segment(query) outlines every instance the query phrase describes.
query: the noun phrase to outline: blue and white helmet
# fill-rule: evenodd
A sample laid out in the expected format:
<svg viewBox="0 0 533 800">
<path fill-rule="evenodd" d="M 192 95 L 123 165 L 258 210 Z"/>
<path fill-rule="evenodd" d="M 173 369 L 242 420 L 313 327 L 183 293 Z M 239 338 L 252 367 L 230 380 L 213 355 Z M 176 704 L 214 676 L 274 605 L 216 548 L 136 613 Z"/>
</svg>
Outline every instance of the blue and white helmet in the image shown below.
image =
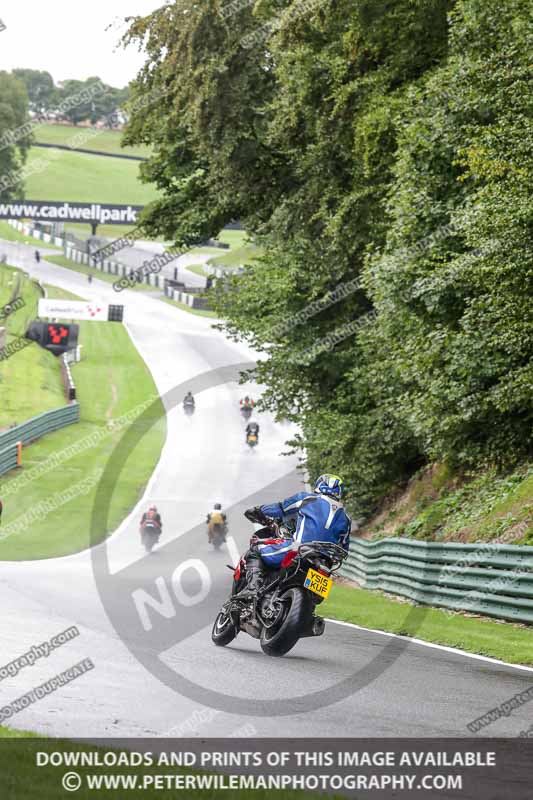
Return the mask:
<svg viewBox="0 0 533 800">
<path fill-rule="evenodd" d="M 323 494 L 340 499 L 342 495 L 344 484 L 343 480 L 339 476 L 328 474 L 323 474 L 316 481 L 314 489 L 315 493 Z"/>
</svg>

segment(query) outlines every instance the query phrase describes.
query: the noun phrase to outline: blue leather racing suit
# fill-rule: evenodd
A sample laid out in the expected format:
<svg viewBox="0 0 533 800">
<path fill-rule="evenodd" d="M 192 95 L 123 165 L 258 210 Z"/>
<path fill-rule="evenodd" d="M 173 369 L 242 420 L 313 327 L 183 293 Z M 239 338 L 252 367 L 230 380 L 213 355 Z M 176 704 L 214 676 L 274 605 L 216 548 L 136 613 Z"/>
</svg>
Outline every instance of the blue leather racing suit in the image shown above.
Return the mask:
<svg viewBox="0 0 533 800">
<path fill-rule="evenodd" d="M 293 541 L 287 540 L 271 540 L 259 541 L 256 547 L 263 563 L 270 568 L 279 568 L 286 553 L 297 544 L 313 541 L 321 541 L 340 545 L 348 552 L 351 526 L 351 520 L 346 513 L 341 502 L 334 498 L 323 494 L 304 492 L 300 492 L 280 502 L 261 506 L 260 510 L 264 514 L 277 520 L 296 519 L 296 528 Z"/>
</svg>

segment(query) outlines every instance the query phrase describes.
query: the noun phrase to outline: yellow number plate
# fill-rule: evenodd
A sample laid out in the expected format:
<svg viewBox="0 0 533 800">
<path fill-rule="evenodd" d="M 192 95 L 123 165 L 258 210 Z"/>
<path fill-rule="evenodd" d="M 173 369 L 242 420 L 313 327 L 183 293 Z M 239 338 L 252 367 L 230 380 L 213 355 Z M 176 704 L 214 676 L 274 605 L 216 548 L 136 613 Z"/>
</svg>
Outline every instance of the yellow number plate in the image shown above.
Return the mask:
<svg viewBox="0 0 533 800">
<path fill-rule="evenodd" d="M 312 569 L 309 569 L 304 583 L 304 587 L 324 598 L 327 599 L 331 589 L 333 582 L 331 579 Z"/>
</svg>

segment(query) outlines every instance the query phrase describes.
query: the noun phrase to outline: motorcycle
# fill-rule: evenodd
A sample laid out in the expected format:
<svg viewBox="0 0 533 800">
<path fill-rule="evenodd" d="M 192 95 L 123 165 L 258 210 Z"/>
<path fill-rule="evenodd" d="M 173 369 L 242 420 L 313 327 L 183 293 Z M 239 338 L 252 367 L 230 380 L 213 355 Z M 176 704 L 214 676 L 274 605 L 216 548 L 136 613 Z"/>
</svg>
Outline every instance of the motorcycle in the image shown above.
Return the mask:
<svg viewBox="0 0 533 800">
<path fill-rule="evenodd" d="M 213 547 L 217 551 L 226 540 L 226 526 L 218 523 L 215 523 L 212 528 L 210 533 L 209 540 Z"/>
<path fill-rule="evenodd" d="M 301 638 L 321 636 L 325 628 L 325 620 L 315 614 L 316 607 L 327 598 L 333 583 L 331 576 L 342 564 L 347 556 L 345 549 L 332 543 L 313 541 L 295 545 L 285 556 L 279 570 L 272 570 L 267 574 L 263 585 L 254 598 L 242 599 L 236 596 L 246 585 L 245 562 L 243 557 L 235 569 L 231 594 L 217 616 L 212 631 L 212 642 L 218 646 L 226 646 L 242 631 L 259 640 L 264 654 L 273 657 L 280 657 L 288 653 Z M 274 538 L 283 538 L 293 541 L 291 528 L 270 518 L 257 519 L 246 513 L 247 518 L 253 522 L 266 523 Z"/>
<path fill-rule="evenodd" d="M 188 416 L 192 416 L 194 414 L 195 410 L 195 403 L 190 401 L 184 401 L 183 404 L 184 413 Z"/>
<path fill-rule="evenodd" d="M 249 447 L 253 449 L 258 443 L 258 434 L 250 433 L 247 436 L 246 441 Z"/>
<path fill-rule="evenodd" d="M 158 542 L 161 534 L 160 528 L 154 523 L 147 522 L 143 526 L 141 532 L 141 541 L 147 553 L 150 553 Z"/>
<path fill-rule="evenodd" d="M 242 415 L 245 420 L 249 420 L 253 412 L 253 406 L 251 405 L 242 405 L 240 410 Z"/>
</svg>

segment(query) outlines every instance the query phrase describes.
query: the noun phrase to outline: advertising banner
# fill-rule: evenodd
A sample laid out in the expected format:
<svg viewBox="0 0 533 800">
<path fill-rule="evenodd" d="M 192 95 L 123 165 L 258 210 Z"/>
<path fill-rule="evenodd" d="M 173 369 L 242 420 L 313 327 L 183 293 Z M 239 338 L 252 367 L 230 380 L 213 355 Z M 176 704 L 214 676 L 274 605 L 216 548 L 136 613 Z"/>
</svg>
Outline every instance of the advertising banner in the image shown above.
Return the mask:
<svg viewBox="0 0 533 800">
<path fill-rule="evenodd" d="M 108 321 L 109 315 L 109 308 L 108 304 L 96 302 L 79 301 L 52 299 L 40 299 L 38 306 L 38 314 L 40 318 L 57 319 L 72 319 L 90 321 Z"/>
<path fill-rule="evenodd" d="M 27 200 L 23 202 L 14 202 L 0 203 L 0 219 L 30 219 L 48 222 L 70 222 L 126 225 L 136 223 L 143 206 L 114 204 L 69 202 L 65 201 Z"/>
</svg>

